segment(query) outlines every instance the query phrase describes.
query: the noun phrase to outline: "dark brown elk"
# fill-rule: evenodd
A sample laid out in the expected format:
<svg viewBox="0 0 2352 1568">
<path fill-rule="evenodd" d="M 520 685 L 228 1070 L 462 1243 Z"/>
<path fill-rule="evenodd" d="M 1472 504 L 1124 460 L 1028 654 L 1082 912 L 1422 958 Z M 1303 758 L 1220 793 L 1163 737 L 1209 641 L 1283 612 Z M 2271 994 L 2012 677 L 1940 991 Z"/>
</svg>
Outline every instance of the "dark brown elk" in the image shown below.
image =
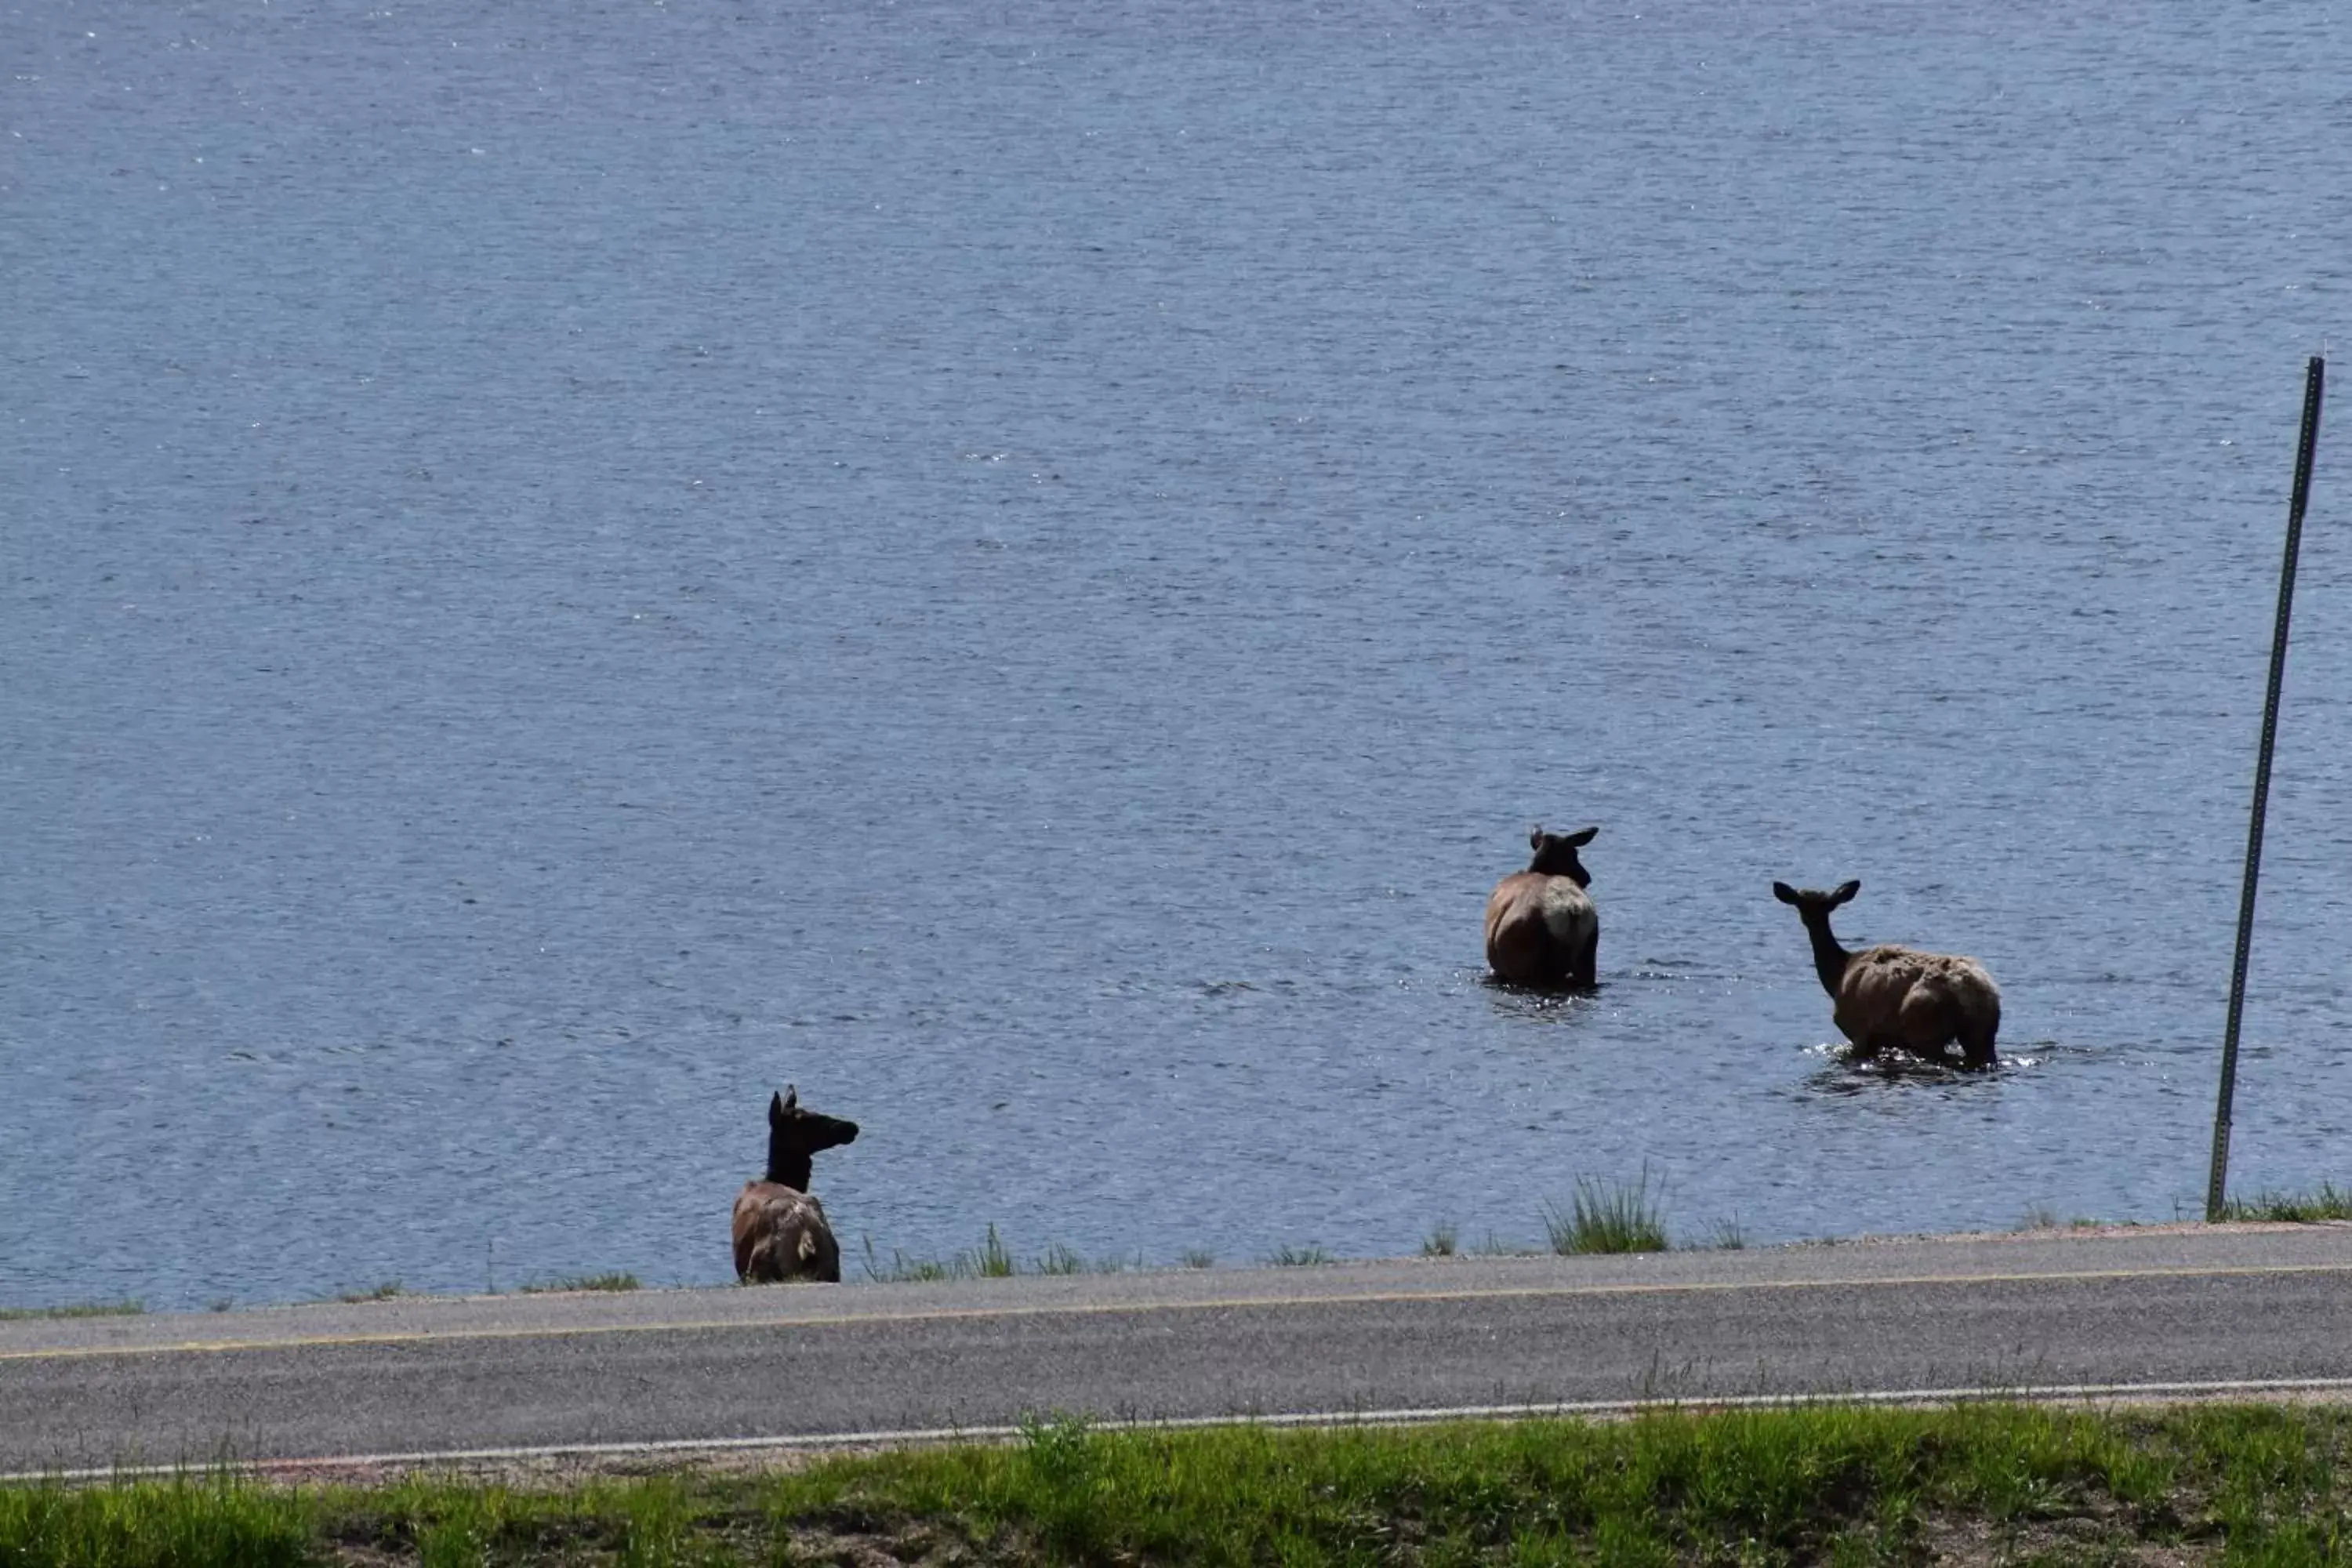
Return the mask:
<svg viewBox="0 0 2352 1568">
<path fill-rule="evenodd" d="M 1780 881 L 1772 884 L 1775 898 L 1796 908 L 1811 940 L 1817 975 L 1833 1002 L 1834 1025 L 1853 1044 L 1854 1059 L 1870 1059 L 1889 1047 L 1933 1060 L 1944 1058 L 1946 1046 L 1958 1043 L 1966 1067 L 1983 1069 L 1996 1066 L 1995 1042 L 2000 1017 L 2000 993 L 1987 970 L 1975 959 L 1884 944 L 1849 952 L 1838 942 L 1830 927 L 1830 914 L 1859 892 L 1859 880 L 1850 880 L 1830 892 L 1794 889 Z"/>
<path fill-rule="evenodd" d="M 1538 824 L 1529 834 L 1532 857 L 1527 869 L 1503 878 L 1488 899 L 1485 923 L 1486 961 L 1497 977 L 1511 984 L 1543 988 L 1591 988 L 1596 983 L 1598 914 L 1586 890 L 1591 879 L 1576 851 L 1597 835 L 1597 826 L 1567 835 L 1545 833 Z"/>
<path fill-rule="evenodd" d="M 796 1089 L 790 1085 L 783 1095 L 772 1095 L 768 1162 L 764 1177 L 747 1183 L 735 1203 L 732 1223 L 733 1256 L 739 1279 L 747 1282 L 814 1281 L 839 1282 L 839 1248 L 820 1204 L 810 1192 L 813 1153 L 853 1142 L 860 1131 L 855 1122 L 807 1111 L 797 1106 Z"/>
</svg>

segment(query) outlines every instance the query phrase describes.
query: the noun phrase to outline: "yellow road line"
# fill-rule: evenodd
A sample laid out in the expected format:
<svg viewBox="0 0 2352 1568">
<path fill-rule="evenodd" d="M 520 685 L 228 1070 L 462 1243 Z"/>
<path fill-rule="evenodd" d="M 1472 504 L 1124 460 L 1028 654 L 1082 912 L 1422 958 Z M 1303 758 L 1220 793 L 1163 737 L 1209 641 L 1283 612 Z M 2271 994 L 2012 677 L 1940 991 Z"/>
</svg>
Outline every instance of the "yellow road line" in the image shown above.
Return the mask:
<svg viewBox="0 0 2352 1568">
<path fill-rule="evenodd" d="M 1880 1289 L 1979 1284 L 2085 1283 L 2137 1279 L 2180 1279 L 2352 1274 L 2352 1264 L 2299 1264 L 2122 1268 L 1733 1281 L 1629 1281 L 1593 1285 L 1472 1288 L 1455 1290 L 1396 1290 L 1327 1295 L 1240 1296 L 1178 1300 L 958 1307 L 847 1314 L 838 1312 L 750 1319 L 715 1319 L 615 1323 L 407 1330 L 370 1332 L 162 1342 L 145 1344 L 81 1345 L 0 1351 L 0 1363 L 184 1353 L 214 1354 L 241 1352 L 677 1332 L 683 1333 L 1048 1317 L 1087 1317 L 1409 1303 L 1842 1289 Z"/>
</svg>

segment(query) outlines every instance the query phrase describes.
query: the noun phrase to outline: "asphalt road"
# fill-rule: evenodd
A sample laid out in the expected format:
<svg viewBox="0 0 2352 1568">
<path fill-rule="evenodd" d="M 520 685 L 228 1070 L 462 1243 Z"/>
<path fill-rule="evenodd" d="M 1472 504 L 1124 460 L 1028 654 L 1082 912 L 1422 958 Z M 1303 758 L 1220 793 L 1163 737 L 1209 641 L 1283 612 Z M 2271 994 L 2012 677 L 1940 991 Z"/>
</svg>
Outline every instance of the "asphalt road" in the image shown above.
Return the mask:
<svg viewBox="0 0 2352 1568">
<path fill-rule="evenodd" d="M 1297 1419 L 1833 1396 L 1911 1400 L 1980 1394 L 2127 1398 L 2352 1391 L 2352 1226 L 2194 1227 L 1857 1243 L 1597 1258 L 1479 1258 L 959 1282 L 402 1300 L 205 1314 L 0 1321 L 0 1473 L 163 1464 L 684 1453 L 1002 1430 L 1033 1413 L 1068 1411 L 1131 1420 Z"/>
</svg>

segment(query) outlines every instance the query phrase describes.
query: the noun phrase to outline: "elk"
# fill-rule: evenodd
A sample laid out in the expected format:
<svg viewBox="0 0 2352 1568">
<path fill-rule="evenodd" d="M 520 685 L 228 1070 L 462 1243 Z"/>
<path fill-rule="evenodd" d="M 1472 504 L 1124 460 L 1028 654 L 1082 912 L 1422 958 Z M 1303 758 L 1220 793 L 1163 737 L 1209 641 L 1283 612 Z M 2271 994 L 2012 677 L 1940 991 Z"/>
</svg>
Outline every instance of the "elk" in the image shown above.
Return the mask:
<svg viewBox="0 0 2352 1568">
<path fill-rule="evenodd" d="M 2000 1015 L 2000 991 L 1987 970 L 1975 959 L 1885 944 L 1850 952 L 1840 944 L 1830 928 L 1830 914 L 1859 892 L 1859 880 L 1849 880 L 1830 892 L 1794 889 L 1780 881 L 1771 884 L 1775 897 L 1796 909 L 1811 940 L 1817 976 L 1833 1002 L 1834 1025 L 1853 1044 L 1854 1059 L 1869 1059 L 1889 1047 L 1931 1059 L 1943 1058 L 1946 1045 L 1958 1043 L 1966 1068 L 1989 1068 L 1996 1065 L 1995 1043 Z"/>
<path fill-rule="evenodd" d="M 747 1183 L 735 1202 L 732 1222 L 733 1257 L 740 1282 L 806 1280 L 836 1283 L 840 1280 L 839 1250 L 822 1207 L 810 1191 L 813 1153 L 854 1142 L 860 1131 L 855 1122 L 804 1110 L 797 1105 L 796 1086 L 789 1086 L 782 1095 L 772 1094 L 769 1112 L 769 1151 L 765 1176 Z"/>
<path fill-rule="evenodd" d="M 1531 858 L 1527 869 L 1505 877 L 1489 895 L 1485 921 L 1486 960 L 1497 977 L 1511 984 L 1545 988 L 1591 988 L 1595 985 L 1599 922 L 1596 910 L 1586 890 L 1591 879 L 1576 851 L 1598 834 L 1597 826 L 1569 834 L 1547 834 L 1538 823 L 1530 832 Z"/>
</svg>

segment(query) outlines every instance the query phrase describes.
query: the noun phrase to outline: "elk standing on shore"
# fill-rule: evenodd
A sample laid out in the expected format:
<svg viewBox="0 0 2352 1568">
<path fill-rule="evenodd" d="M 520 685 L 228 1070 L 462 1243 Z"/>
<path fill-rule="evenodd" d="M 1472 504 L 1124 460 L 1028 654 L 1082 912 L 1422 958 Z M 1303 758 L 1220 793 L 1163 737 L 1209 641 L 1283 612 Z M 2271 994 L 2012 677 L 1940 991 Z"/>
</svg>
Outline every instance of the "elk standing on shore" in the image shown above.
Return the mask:
<svg viewBox="0 0 2352 1568">
<path fill-rule="evenodd" d="M 809 1280 L 837 1283 L 840 1279 L 839 1249 L 821 1206 L 810 1191 L 813 1152 L 854 1142 L 860 1131 L 855 1122 L 806 1111 L 797 1106 L 796 1088 L 790 1086 L 784 1095 L 771 1095 L 769 1158 L 764 1178 L 747 1183 L 735 1203 L 732 1224 L 733 1255 L 739 1280 L 759 1282 Z"/>
<path fill-rule="evenodd" d="M 1772 884 L 1775 898 L 1796 908 L 1810 937 L 1818 977 L 1834 1003 L 1833 1022 L 1853 1046 L 1854 1059 L 1868 1059 L 1889 1047 L 1932 1059 L 1942 1058 L 1946 1045 L 1957 1042 L 1969 1068 L 1988 1068 L 1996 1065 L 1995 1042 L 2000 1014 L 2000 994 L 1990 973 L 1974 959 L 1885 944 L 1850 952 L 1840 945 L 1830 928 L 1830 914 L 1859 892 L 1859 880 L 1850 880 L 1830 892 L 1794 889 L 1780 881 Z"/>
<path fill-rule="evenodd" d="M 1597 826 L 1567 835 L 1546 834 L 1538 824 L 1530 833 L 1532 858 L 1527 869 L 1504 878 L 1489 897 L 1485 923 L 1486 961 L 1497 977 L 1511 984 L 1547 988 L 1591 988 L 1596 984 L 1599 915 L 1586 890 L 1591 879 L 1576 851 L 1597 835 Z"/>
</svg>

